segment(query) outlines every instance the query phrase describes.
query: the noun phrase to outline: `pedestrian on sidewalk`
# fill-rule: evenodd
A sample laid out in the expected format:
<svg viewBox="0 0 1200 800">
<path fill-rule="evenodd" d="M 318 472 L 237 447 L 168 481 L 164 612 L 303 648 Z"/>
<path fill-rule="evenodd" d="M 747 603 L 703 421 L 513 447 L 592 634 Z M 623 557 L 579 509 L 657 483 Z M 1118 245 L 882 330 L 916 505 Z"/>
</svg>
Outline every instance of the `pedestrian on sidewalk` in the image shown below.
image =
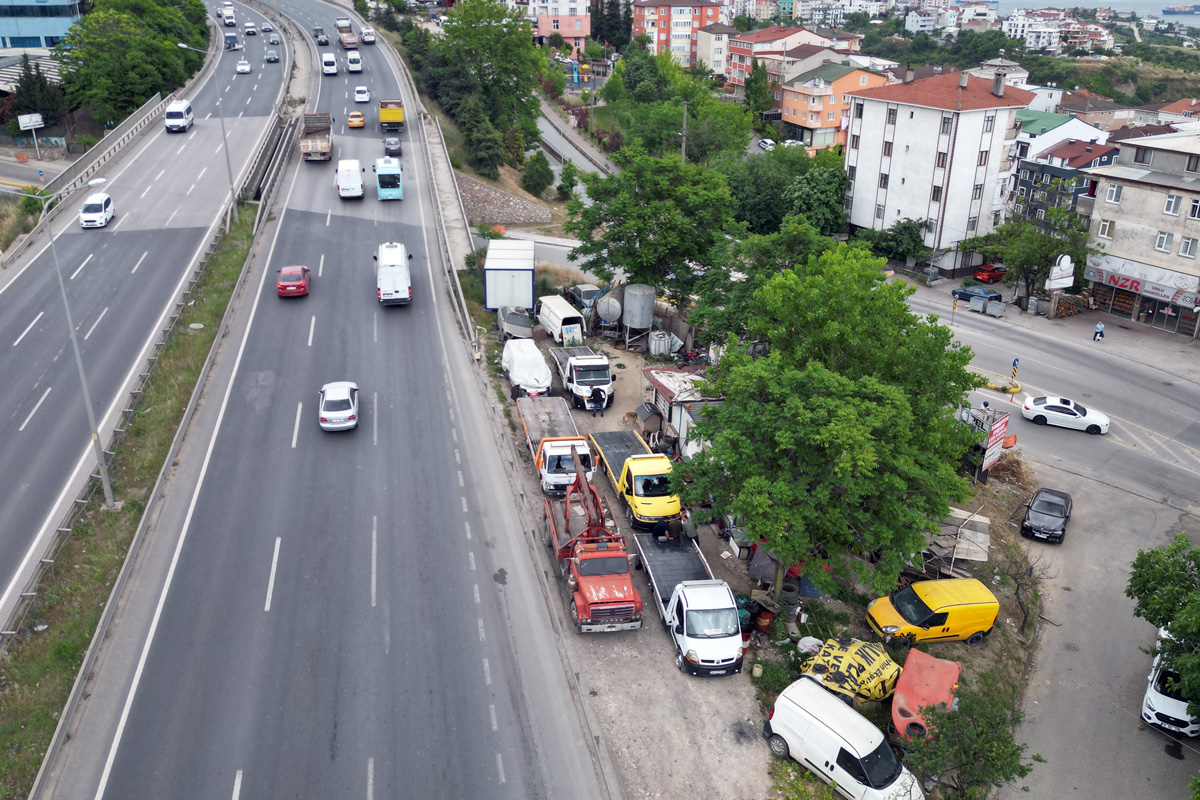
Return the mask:
<svg viewBox="0 0 1200 800">
<path fill-rule="evenodd" d="M 1104 336 L 1104 325 L 1102 322 L 1098 322 L 1093 336 L 1093 341 L 1101 341 Z"/>
<path fill-rule="evenodd" d="M 601 418 L 603 418 L 605 407 L 607 404 L 607 394 L 603 388 L 598 386 L 593 388 L 589 398 L 591 406 L 593 419 L 595 417 L 598 409 Z"/>
</svg>

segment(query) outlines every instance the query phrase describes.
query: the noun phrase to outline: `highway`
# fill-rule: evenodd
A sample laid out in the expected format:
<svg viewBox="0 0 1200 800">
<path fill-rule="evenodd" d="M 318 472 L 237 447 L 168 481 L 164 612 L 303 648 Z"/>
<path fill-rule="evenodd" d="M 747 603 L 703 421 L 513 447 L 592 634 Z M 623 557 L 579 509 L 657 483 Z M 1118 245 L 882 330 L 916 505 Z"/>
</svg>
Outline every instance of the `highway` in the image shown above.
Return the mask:
<svg viewBox="0 0 1200 800">
<path fill-rule="evenodd" d="M 262 64 L 262 54 L 253 42 L 247 53 L 256 65 L 253 74 L 234 76 L 235 53 L 221 53 L 214 76 L 191 98 L 197 122 L 187 134 L 168 134 L 160 127 L 123 151 L 114 168 L 100 173 L 108 182 L 100 188 L 76 191 L 53 223 L 57 249 L 100 429 L 122 409 L 125 383 L 143 366 L 143 352 L 156 336 L 202 249 L 213 233 L 229 186 L 215 102 L 222 97 L 235 180 L 246 168 L 284 84 L 286 64 Z M 72 477 L 95 468 L 77 368 L 70 351 L 63 306 L 48 243 L 0 289 L 0 373 L 10 378 L 1 383 L 0 488 L 0 609 L 7 610 L 24 586 L 26 571 L 43 554 L 46 537 L 55 530 Z M 113 197 L 116 215 L 106 228 L 83 230 L 77 224 L 78 210 L 90 192 L 103 190 Z"/>
<path fill-rule="evenodd" d="M 570 694 L 527 549 L 473 371 L 447 304 L 433 235 L 430 184 L 419 138 L 404 132 L 405 200 L 377 201 L 369 165 L 383 153 L 373 102 L 401 91 L 379 48 L 362 47 L 365 73 L 321 78 L 316 108 L 335 117 L 334 161 L 299 163 L 285 179 L 283 204 L 253 301 L 252 315 L 166 582 L 156 596 L 158 606 L 94 789 L 95 798 L 164 797 L 404 796 L 516 798 L 603 796 Z M 384 241 L 403 241 L 412 255 L 414 299 L 410 307 L 381 307 L 376 299 L 372 255 Z M 316 404 L 319 386 L 333 380 L 355 380 L 361 389 L 360 425 L 351 432 L 325 433 L 318 428 Z M 340 201 L 332 184 L 338 159 L 359 159 L 366 169 L 366 198 Z M 312 268 L 311 296 L 281 299 L 273 291 L 277 269 L 296 263 Z M 307 30 L 315 20 L 332 32 L 335 10 L 314 1 L 280 5 Z M 366 129 L 343 129 L 354 85 L 370 86 L 373 103 L 359 106 L 369 120 Z"/>
</svg>

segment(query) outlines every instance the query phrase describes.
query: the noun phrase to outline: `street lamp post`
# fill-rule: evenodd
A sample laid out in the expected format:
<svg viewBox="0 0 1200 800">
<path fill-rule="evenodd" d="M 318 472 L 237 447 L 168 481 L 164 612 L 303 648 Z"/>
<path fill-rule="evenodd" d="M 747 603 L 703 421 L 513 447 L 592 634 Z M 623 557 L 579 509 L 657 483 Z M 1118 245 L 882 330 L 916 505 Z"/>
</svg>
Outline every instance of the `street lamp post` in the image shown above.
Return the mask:
<svg viewBox="0 0 1200 800">
<path fill-rule="evenodd" d="M 116 507 L 89 390 L 84 367 L 63 278 L 55 242 L 55 237 L 51 225 L 51 217 L 46 211 L 49 202 L 55 199 L 62 200 L 79 189 L 99 186 L 107 182 L 105 178 L 97 178 L 84 185 L 69 189 L 50 196 L 5 191 L 5 193 L 26 197 L 34 197 L 41 201 L 46 222 L 53 262 L 64 307 L 69 334 L 81 382 L 83 398 L 85 404 L 92 442 L 98 466 L 106 507 L 110 509 Z"/>
<path fill-rule="evenodd" d="M 236 223 L 239 219 L 235 188 L 228 145 L 222 99 L 218 96 L 217 105 L 220 122 L 229 187 L 233 219 Z M 184 43 L 178 43 L 177 46 L 181 49 L 189 50 L 207 55 L 216 55 L 218 51 L 209 51 L 192 47 Z"/>
</svg>

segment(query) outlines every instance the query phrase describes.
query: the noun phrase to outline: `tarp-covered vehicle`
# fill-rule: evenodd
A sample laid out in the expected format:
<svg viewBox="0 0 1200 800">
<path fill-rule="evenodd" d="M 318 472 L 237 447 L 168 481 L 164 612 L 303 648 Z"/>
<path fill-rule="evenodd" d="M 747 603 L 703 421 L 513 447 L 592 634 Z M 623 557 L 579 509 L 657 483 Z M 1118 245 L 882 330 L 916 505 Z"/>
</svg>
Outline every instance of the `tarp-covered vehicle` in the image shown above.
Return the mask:
<svg viewBox="0 0 1200 800">
<path fill-rule="evenodd" d="M 548 394 L 552 383 L 552 373 L 541 351 L 531 339 L 511 339 L 505 345 L 502 356 L 502 367 L 512 386 L 512 395 L 514 399 L 523 395 L 536 396 Z"/>
<path fill-rule="evenodd" d="M 884 700 L 892 694 L 901 676 L 901 668 L 888 655 L 882 644 L 844 637 L 827 640 L 822 647 L 806 664 L 806 673 L 816 678 L 825 687 L 849 704 L 856 700 L 865 702 Z"/>
<path fill-rule="evenodd" d="M 902 674 L 896 685 L 892 705 L 892 720 L 889 726 L 889 738 L 902 744 L 915 738 L 924 738 L 928 736 L 928 723 L 920 713 L 920 709 L 941 705 L 952 708 L 961 670 L 961 663 L 937 658 L 912 648 L 907 657 Z"/>
</svg>

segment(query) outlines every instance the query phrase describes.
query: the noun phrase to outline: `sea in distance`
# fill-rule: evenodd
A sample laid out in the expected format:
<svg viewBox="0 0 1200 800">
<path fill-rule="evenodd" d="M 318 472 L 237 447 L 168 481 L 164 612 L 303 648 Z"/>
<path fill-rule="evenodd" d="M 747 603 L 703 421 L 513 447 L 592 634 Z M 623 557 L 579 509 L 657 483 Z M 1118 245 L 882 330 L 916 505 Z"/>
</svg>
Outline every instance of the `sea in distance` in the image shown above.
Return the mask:
<svg viewBox="0 0 1200 800">
<path fill-rule="evenodd" d="M 1029 3 L 1018 0 L 1000 0 L 997 6 L 997 13 L 1002 17 L 1010 16 L 1019 9 L 1056 8 L 1110 8 L 1118 12 L 1134 12 L 1139 16 L 1153 16 L 1168 21 L 1177 22 L 1194 27 L 1200 27 L 1200 15 L 1177 15 L 1163 16 L 1162 10 L 1170 6 L 1200 4 L 1200 0 L 1122 0 L 1118 2 L 1101 2 L 1097 0 L 1059 0 L 1055 2 L 1048 0 L 1033 0 Z"/>
</svg>

